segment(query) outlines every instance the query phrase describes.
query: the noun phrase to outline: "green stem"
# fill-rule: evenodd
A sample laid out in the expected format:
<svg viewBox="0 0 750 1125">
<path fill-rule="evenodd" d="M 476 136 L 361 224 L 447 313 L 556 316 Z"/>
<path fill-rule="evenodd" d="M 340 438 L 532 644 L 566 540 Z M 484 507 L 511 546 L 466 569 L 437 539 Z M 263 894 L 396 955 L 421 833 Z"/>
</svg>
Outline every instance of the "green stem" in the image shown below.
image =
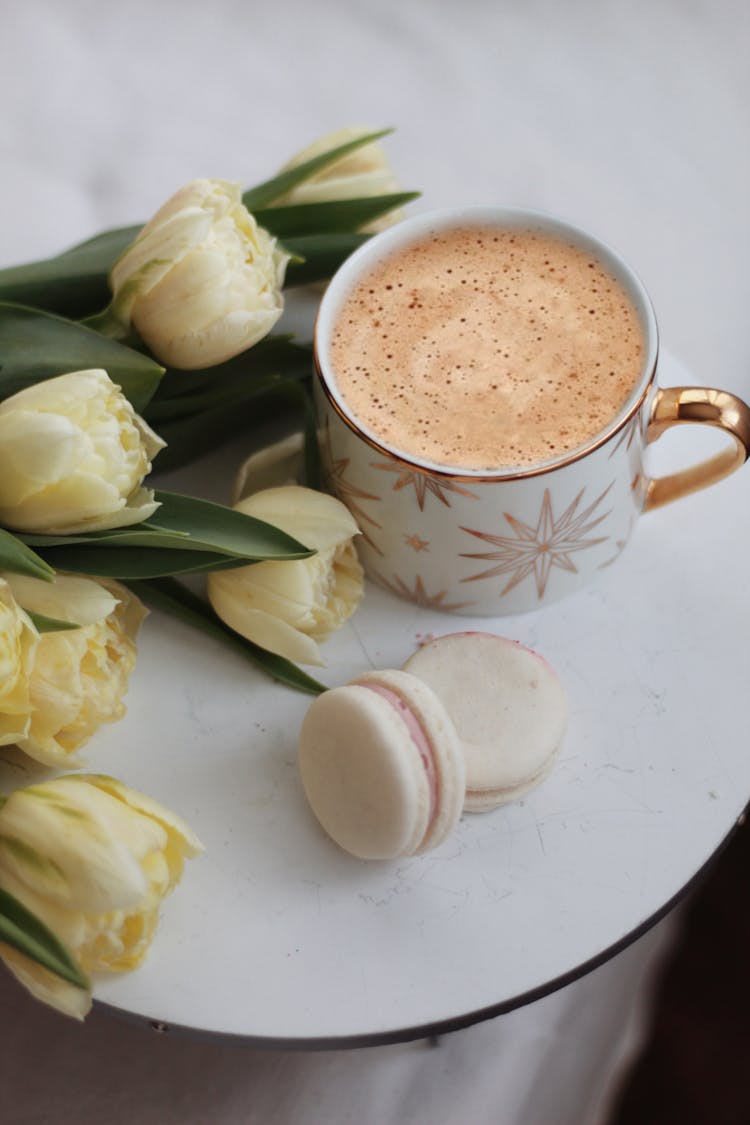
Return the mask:
<svg viewBox="0 0 750 1125">
<path fill-rule="evenodd" d="M 103 310 L 96 314 L 84 318 L 78 323 L 106 337 L 122 342 L 134 337 L 128 327 L 124 326 L 116 317 L 113 312 L 111 303 Z"/>
</svg>

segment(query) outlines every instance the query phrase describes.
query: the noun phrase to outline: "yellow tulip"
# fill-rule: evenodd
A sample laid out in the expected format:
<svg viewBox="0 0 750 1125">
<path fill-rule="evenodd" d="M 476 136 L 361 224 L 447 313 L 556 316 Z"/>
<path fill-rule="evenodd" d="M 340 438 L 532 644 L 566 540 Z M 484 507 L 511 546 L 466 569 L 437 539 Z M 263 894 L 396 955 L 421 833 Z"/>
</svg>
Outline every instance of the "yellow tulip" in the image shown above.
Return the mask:
<svg viewBox="0 0 750 1125">
<path fill-rule="evenodd" d="M 125 587 L 111 580 L 57 575 L 53 584 L 24 576 L 5 574 L 6 583 L 18 604 L 31 612 L 79 624 L 79 628 L 42 634 L 38 639 L 33 657 L 25 671 L 29 708 L 25 729 L 12 739 L 29 756 L 47 765 L 68 767 L 82 763 L 76 753 L 103 723 L 115 721 L 125 714 L 123 699 L 136 659 L 136 635 L 146 612 L 139 600 Z"/>
<path fill-rule="evenodd" d="M 280 528 L 317 553 L 308 559 L 291 561 L 266 561 L 234 569 L 214 572 L 208 576 L 208 595 L 216 614 L 235 631 L 261 647 L 295 661 L 319 665 L 323 663 L 318 644 L 350 617 L 358 605 L 363 593 L 363 572 L 352 540 L 359 531 L 353 517 L 342 503 L 329 495 L 295 485 L 258 491 L 237 503 L 234 508 Z"/>
<path fill-rule="evenodd" d="M 29 681 L 39 637 L 27 614 L 19 607 L 7 582 L 0 577 L 0 746 L 15 743 L 27 734 L 30 722 L 31 706 Z"/>
<path fill-rule="evenodd" d="M 62 941 L 86 973 L 129 971 L 142 962 L 155 932 L 161 901 L 180 880 L 185 859 L 199 854 L 203 846 L 184 821 L 158 803 L 113 779 L 97 775 L 70 775 L 21 789 L 10 795 L 0 807 L 0 886 L 35 914 Z M 11 947 L 0 943 L 0 956 L 19 980 L 38 998 L 68 1015 L 82 1019 L 91 1006 L 90 994 L 64 981 Z"/>
<path fill-rule="evenodd" d="M 288 256 L 243 206 L 240 185 L 216 179 L 199 179 L 183 187 L 162 206 L 112 268 L 110 279 L 113 296 L 110 312 L 125 328 L 134 329 L 162 362 L 176 368 L 189 369 L 214 366 L 246 350 L 270 332 L 283 311 L 282 287 Z"/>
<path fill-rule="evenodd" d="M 101 530 L 136 524 L 150 517 L 158 507 L 152 491 L 141 486 L 151 467 L 151 459 L 165 444 L 142 420 L 104 370 L 96 369 L 68 373 L 30 386 L 0 402 L 0 524 L 26 533 L 59 534 Z"/>
</svg>

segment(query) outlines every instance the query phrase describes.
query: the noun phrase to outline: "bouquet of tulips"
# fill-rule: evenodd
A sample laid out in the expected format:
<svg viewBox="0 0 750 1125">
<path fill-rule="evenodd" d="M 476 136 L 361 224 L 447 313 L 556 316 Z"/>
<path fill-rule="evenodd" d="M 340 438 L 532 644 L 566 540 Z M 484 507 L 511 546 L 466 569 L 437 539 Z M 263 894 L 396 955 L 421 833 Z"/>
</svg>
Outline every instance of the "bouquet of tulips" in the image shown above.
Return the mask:
<svg viewBox="0 0 750 1125">
<path fill-rule="evenodd" d="M 362 574 L 353 544 L 357 524 L 340 502 L 321 492 L 309 387 L 311 348 L 273 330 L 283 311 L 285 287 L 325 280 L 378 225 L 392 221 L 415 193 L 400 192 L 378 141 L 386 133 L 347 128 L 321 140 L 292 159 L 277 175 L 247 190 L 222 180 L 198 180 L 177 191 L 145 225 L 107 231 L 53 258 L 0 271 L 0 750 L 11 747 L 53 770 L 78 768 L 81 750 L 101 724 L 120 719 L 147 602 L 234 646 L 277 679 L 303 691 L 324 690 L 294 662 L 321 663 L 318 642 L 351 615 L 362 593 Z M 129 970 L 143 959 L 155 930 L 161 901 L 180 879 L 184 860 L 202 850 L 197 837 L 177 815 L 113 778 L 66 772 L 0 797 L 0 958 L 35 996 L 80 1019 L 91 1005 L 90 973 Z M 151 487 L 151 470 L 184 464 L 234 434 L 284 412 L 295 420 L 302 482 L 268 487 L 276 454 L 255 455 L 244 467 L 242 492 L 233 508 Z M 179 582 L 187 574 L 208 575 L 208 600 Z"/>
</svg>

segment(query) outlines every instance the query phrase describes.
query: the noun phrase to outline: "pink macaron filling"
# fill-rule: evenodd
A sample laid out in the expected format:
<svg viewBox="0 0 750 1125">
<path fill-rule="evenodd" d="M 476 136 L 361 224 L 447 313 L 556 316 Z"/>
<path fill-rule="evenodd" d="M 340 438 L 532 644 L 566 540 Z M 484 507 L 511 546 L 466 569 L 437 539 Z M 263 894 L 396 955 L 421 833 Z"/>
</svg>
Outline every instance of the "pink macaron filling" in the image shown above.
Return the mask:
<svg viewBox="0 0 750 1125">
<path fill-rule="evenodd" d="M 429 788 L 429 798 L 428 829 L 433 823 L 437 808 L 438 783 L 433 750 L 429 738 L 417 717 L 398 693 L 379 684 L 359 681 L 358 686 L 364 687 L 378 694 L 389 702 L 404 721 L 410 736 L 418 752 L 424 768 Z"/>
</svg>

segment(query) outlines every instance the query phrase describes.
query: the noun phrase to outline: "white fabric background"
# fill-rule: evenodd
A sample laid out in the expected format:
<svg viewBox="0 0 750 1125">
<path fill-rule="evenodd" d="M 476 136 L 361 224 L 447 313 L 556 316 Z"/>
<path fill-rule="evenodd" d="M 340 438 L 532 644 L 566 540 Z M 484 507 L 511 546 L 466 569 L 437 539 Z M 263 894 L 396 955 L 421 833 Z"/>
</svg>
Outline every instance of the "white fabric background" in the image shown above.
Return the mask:
<svg viewBox="0 0 750 1125">
<path fill-rule="evenodd" d="M 257 182 L 315 136 L 347 123 L 399 126 L 387 147 L 403 184 L 424 190 L 420 208 L 479 203 L 522 204 L 558 213 L 611 242 L 639 272 L 654 301 L 664 344 L 703 381 L 747 395 L 750 367 L 748 246 L 750 242 L 748 10 L 742 0 L 524 0 L 454 0 L 277 2 L 138 0 L 109 5 L 86 0 L 0 0 L 0 266 L 55 252 L 105 227 L 146 218 L 178 185 L 200 174 Z M 434 1051 L 420 1044 L 316 1055 L 274 1053 L 161 1037 L 95 1013 L 81 1029 L 32 1003 L 5 974 L 0 977 L 0 1118 L 4 1125 L 94 1123 L 329 1125 L 453 1125 L 587 1125 L 603 1121 L 622 1057 L 637 1041 L 648 972 L 666 939 L 663 928 L 581 982 L 526 1009 L 443 1039 Z"/>
</svg>

